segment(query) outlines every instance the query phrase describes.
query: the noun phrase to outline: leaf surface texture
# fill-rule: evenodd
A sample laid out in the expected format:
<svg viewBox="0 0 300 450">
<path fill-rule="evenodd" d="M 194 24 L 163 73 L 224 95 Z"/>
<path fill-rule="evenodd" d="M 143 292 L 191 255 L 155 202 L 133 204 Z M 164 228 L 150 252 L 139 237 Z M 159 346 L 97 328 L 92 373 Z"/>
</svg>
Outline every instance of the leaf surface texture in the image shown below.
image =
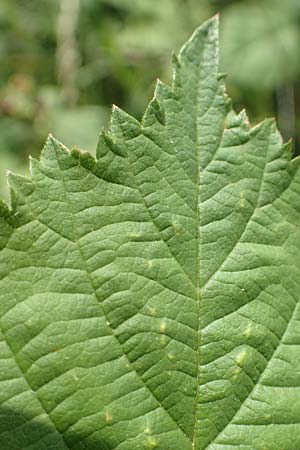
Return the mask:
<svg viewBox="0 0 300 450">
<path fill-rule="evenodd" d="M 0 383 L 0 447 L 12 450 L 176 450 L 296 450 L 300 448 L 300 336 L 299 332 L 300 254 L 300 176 L 298 159 L 291 161 L 289 145 L 284 145 L 273 120 L 267 120 L 251 129 L 244 111 L 236 115 L 224 90 L 224 77 L 219 74 L 218 47 L 218 19 L 214 18 L 201 26 L 174 59 L 174 84 L 170 87 L 158 81 L 154 97 L 140 122 L 114 106 L 109 131 L 101 133 L 96 159 L 84 152 L 69 150 L 50 136 L 38 161 L 31 160 L 31 179 L 10 174 L 11 209 L 1 204 L 0 231 Z"/>
</svg>

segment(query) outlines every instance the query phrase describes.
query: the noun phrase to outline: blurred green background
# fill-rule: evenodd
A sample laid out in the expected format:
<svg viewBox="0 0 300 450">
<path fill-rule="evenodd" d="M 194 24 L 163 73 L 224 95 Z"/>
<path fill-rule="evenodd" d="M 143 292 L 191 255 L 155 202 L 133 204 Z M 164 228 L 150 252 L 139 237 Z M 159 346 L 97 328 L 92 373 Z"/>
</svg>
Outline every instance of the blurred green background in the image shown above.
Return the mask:
<svg viewBox="0 0 300 450">
<path fill-rule="evenodd" d="M 108 124 L 111 105 L 115 103 L 139 119 L 152 95 L 156 77 L 171 82 L 171 50 L 177 51 L 198 25 L 217 12 L 221 12 L 221 56 L 222 70 L 228 73 L 227 87 L 237 110 L 245 106 L 254 124 L 266 116 L 276 116 L 279 127 L 285 139 L 294 137 L 294 152 L 297 153 L 300 122 L 300 60 L 299 56 L 300 38 L 300 0 L 45 0 L 0 0 L 0 196 L 8 197 L 4 170 L 9 169 L 25 175 L 28 171 L 28 155 L 37 156 L 49 131 L 69 147 L 76 146 L 94 153 L 100 129 Z"/>
</svg>

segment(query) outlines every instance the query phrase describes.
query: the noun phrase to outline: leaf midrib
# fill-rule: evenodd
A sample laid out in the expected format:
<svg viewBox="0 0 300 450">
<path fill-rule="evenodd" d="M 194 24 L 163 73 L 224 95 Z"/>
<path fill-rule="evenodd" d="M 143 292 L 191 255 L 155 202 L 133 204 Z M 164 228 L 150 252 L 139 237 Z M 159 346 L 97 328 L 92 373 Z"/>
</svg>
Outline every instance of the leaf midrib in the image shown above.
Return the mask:
<svg viewBox="0 0 300 450">
<path fill-rule="evenodd" d="M 200 235 L 200 173 L 201 169 L 200 164 L 200 148 L 198 123 L 198 119 L 200 104 L 200 97 L 198 102 L 197 100 L 195 125 L 196 139 L 196 161 L 198 170 L 197 175 L 196 191 L 197 193 L 196 197 L 197 201 L 197 212 L 196 216 L 197 224 L 197 253 L 196 294 L 195 292 L 196 297 L 198 316 L 197 342 L 196 347 L 197 360 L 196 383 L 195 410 L 194 431 L 192 445 L 192 450 L 196 450 L 196 439 L 197 423 L 198 407 L 199 403 L 198 399 L 199 397 L 200 359 L 201 339 L 201 325 L 200 318 L 201 308 L 200 301 L 201 297 L 200 288 L 200 266 L 201 250 L 200 246 L 201 242 Z M 199 96 L 200 88 L 200 76 L 197 79 L 197 93 Z M 199 61 L 199 65 L 202 63 Z"/>
</svg>

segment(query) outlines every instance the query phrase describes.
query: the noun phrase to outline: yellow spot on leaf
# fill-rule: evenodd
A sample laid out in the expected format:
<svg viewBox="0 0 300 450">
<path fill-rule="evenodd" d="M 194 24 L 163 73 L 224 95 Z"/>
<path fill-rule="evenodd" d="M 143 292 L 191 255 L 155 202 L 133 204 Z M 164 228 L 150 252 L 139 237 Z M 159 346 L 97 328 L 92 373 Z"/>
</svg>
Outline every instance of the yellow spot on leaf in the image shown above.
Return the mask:
<svg viewBox="0 0 300 450">
<path fill-rule="evenodd" d="M 111 423 L 112 421 L 112 416 L 110 412 L 106 411 L 105 414 L 105 419 L 107 423 Z"/>
<path fill-rule="evenodd" d="M 140 238 L 141 236 L 141 234 L 137 233 L 128 233 L 127 236 L 131 238 Z"/>
<path fill-rule="evenodd" d="M 241 372 L 241 368 L 239 367 L 237 367 L 233 369 L 233 373 L 235 377 L 236 376 L 240 374 Z"/>
<path fill-rule="evenodd" d="M 157 447 L 158 446 L 158 442 L 153 438 L 150 438 L 148 441 L 148 448 L 152 449 Z"/>
<path fill-rule="evenodd" d="M 240 200 L 239 204 L 240 202 L 240 207 L 243 208 L 245 207 L 245 192 L 243 191 L 241 192 L 240 193 Z"/>
<path fill-rule="evenodd" d="M 151 316 L 155 316 L 156 312 L 156 309 L 154 308 L 148 307 L 149 313 Z"/>
<path fill-rule="evenodd" d="M 180 228 L 179 224 L 175 223 L 172 223 L 172 227 L 174 231 L 174 232 L 176 235 L 180 234 Z"/>
<path fill-rule="evenodd" d="M 249 338 L 251 336 L 252 332 L 252 325 L 249 323 L 243 333 L 245 337 Z"/>
<path fill-rule="evenodd" d="M 164 321 L 160 323 L 160 332 L 163 333 L 166 331 L 166 321 L 165 323 Z"/>
<path fill-rule="evenodd" d="M 245 361 L 247 354 L 248 353 L 244 350 L 242 350 L 238 355 L 236 359 L 236 362 L 239 367 L 242 367 Z"/>
</svg>

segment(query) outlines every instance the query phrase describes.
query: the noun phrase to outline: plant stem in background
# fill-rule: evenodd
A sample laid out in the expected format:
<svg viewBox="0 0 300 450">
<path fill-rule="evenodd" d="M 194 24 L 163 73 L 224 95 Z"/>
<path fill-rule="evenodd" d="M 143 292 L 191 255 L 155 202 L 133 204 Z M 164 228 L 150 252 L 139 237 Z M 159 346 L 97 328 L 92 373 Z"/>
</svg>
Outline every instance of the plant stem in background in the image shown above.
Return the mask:
<svg viewBox="0 0 300 450">
<path fill-rule="evenodd" d="M 294 88 L 292 84 L 288 84 L 276 89 L 276 100 L 277 110 L 278 126 L 285 142 L 291 137 L 293 137 L 293 154 L 295 151 L 295 144 L 296 126 L 295 107 L 294 92 Z"/>
<path fill-rule="evenodd" d="M 77 43 L 76 34 L 77 27 L 80 10 L 80 0 L 61 0 L 60 5 L 60 11 L 58 15 L 57 26 L 57 49 L 56 54 L 57 74 L 59 82 L 61 83 L 63 96 L 67 104 L 71 106 L 75 104 L 78 99 L 79 95 L 78 89 L 76 85 L 76 75 L 78 67 L 80 63 L 80 55 Z"/>
</svg>

